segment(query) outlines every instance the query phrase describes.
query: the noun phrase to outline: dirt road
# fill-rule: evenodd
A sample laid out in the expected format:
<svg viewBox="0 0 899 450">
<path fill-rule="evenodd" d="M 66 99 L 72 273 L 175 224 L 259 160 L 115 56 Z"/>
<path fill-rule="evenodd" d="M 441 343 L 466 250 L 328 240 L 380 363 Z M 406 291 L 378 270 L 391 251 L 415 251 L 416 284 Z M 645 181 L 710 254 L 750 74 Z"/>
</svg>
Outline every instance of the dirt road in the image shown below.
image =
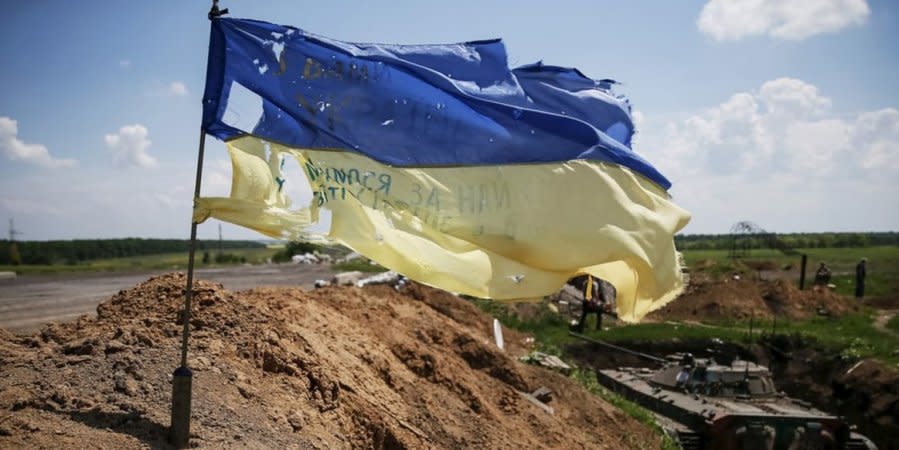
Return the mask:
<svg viewBox="0 0 899 450">
<path fill-rule="evenodd" d="M 0 279 L 0 327 L 17 333 L 34 331 L 47 322 L 71 320 L 83 314 L 95 314 L 97 305 L 119 291 L 143 282 L 150 277 L 164 272 L 151 272 L 131 273 L 42 275 L 22 276 L 12 279 Z M 330 279 L 333 273 L 328 265 L 301 265 L 286 264 L 276 265 L 240 266 L 197 270 L 196 279 L 221 283 L 226 290 L 239 291 L 261 286 L 296 286 L 311 287 L 315 279 Z"/>
</svg>

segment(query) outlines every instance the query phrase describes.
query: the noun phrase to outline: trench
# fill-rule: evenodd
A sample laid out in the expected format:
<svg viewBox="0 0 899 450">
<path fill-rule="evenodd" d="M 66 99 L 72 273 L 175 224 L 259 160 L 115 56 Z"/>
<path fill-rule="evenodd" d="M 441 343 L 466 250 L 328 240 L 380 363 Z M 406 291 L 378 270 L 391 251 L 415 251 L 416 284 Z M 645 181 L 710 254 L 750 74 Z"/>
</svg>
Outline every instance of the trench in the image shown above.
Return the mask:
<svg viewBox="0 0 899 450">
<path fill-rule="evenodd" d="M 616 345 L 657 357 L 679 352 L 689 352 L 700 358 L 713 357 L 718 363 L 729 364 L 736 358 L 746 359 L 769 367 L 777 388 L 791 397 L 800 399 L 827 413 L 844 417 L 850 425 L 857 427 L 856 431 L 868 437 L 882 450 L 899 449 L 899 385 L 899 371 L 875 360 L 861 360 L 842 357 L 838 352 L 822 348 L 812 341 L 795 336 L 775 335 L 761 337 L 751 345 L 706 339 L 654 341 L 615 341 Z M 594 344 L 577 342 L 566 347 L 565 352 L 573 358 L 579 366 L 597 370 L 621 367 L 640 367 L 657 368 L 658 364 L 638 356 L 608 349 Z"/>
</svg>

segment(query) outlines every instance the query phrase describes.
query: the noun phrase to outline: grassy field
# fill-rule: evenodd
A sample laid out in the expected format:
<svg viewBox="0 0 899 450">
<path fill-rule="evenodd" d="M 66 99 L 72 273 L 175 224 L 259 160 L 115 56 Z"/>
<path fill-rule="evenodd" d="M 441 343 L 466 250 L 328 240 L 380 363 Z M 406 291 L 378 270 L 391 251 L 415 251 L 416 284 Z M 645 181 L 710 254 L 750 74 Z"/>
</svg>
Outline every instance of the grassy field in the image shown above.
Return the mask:
<svg viewBox="0 0 899 450">
<path fill-rule="evenodd" d="M 806 339 L 813 340 L 826 348 L 852 358 L 873 357 L 899 367 L 899 357 L 894 353 L 899 347 L 899 338 L 876 329 L 873 325 L 874 318 L 871 312 L 834 318 L 818 317 L 803 321 L 753 322 L 750 336 L 750 322 L 735 322 L 715 324 L 651 323 L 616 327 L 604 332 L 595 332 L 594 337 L 612 341 L 648 341 L 668 339 L 675 337 L 682 339 L 709 339 L 716 338 L 726 341 L 747 343 L 757 340 L 760 335 L 772 333 L 801 336 Z"/>
<path fill-rule="evenodd" d="M 833 272 L 831 283 L 836 284 L 836 292 L 846 295 L 854 295 L 855 267 L 862 257 L 868 258 L 866 284 L 866 297 L 899 297 L 899 247 L 891 246 L 858 248 L 825 248 L 797 249 L 808 256 L 806 275 L 807 286 L 812 283 L 815 271 L 821 262 L 826 262 Z M 745 264 L 736 263 L 730 259 L 728 250 L 697 250 L 684 252 L 684 260 L 689 268 L 713 260 L 716 264 L 712 271 L 721 273 L 747 270 Z M 791 256 L 772 249 L 751 250 L 742 260 L 746 264 L 770 261 L 780 268 L 790 267 L 789 276 L 798 280 L 800 261 L 800 256 L 796 255 Z"/>
<path fill-rule="evenodd" d="M 182 270 L 187 267 L 188 253 L 184 252 L 132 257 L 101 259 L 75 264 L 59 265 L 22 265 L 16 266 L 0 265 L 0 271 L 12 271 L 21 274 L 56 273 L 131 271 L 152 270 Z M 223 253 L 227 255 L 233 255 L 234 262 L 219 264 L 212 262 L 203 264 L 203 251 L 198 251 L 195 256 L 197 267 L 214 267 L 224 265 L 232 265 L 244 261 L 248 263 L 261 263 L 266 261 L 277 252 L 278 248 L 243 248 L 239 249 L 223 249 Z M 218 251 L 210 251 L 210 260 L 214 262 Z"/>
<path fill-rule="evenodd" d="M 346 272 L 353 271 L 357 271 L 369 273 L 379 273 L 389 270 L 381 266 L 370 262 L 364 258 L 360 258 L 352 261 L 337 263 L 332 266 L 335 271 L 342 271 Z"/>
<path fill-rule="evenodd" d="M 756 340 L 760 335 L 773 333 L 792 335 L 796 334 L 818 342 L 826 348 L 854 357 L 874 357 L 895 365 L 899 366 L 899 356 L 894 353 L 899 347 L 899 337 L 877 330 L 873 325 L 874 317 L 872 312 L 832 318 L 818 317 L 802 321 L 733 321 L 713 323 L 681 323 L 675 322 L 628 324 L 607 320 L 603 322 L 608 329 L 597 332 L 593 326 L 594 317 L 589 315 L 584 335 L 612 342 L 640 341 L 645 342 L 669 340 L 675 338 L 683 340 L 718 338 L 724 341 L 746 343 Z M 558 354 L 565 345 L 579 341 L 568 334 L 568 324 L 565 318 L 546 307 L 541 308 L 540 312 L 527 320 L 522 320 L 512 313 L 505 305 L 487 300 L 474 300 L 479 307 L 500 320 L 505 326 L 533 334 L 541 349 Z M 899 331 L 899 315 L 887 325 Z"/>
<path fill-rule="evenodd" d="M 584 334 L 595 338 L 613 342 L 641 341 L 646 342 L 676 339 L 720 339 L 724 341 L 746 343 L 756 339 L 763 333 L 773 333 L 795 335 L 818 342 L 821 346 L 849 357 L 873 357 L 899 367 L 899 336 L 876 329 L 873 325 L 875 312 L 871 310 L 862 313 L 835 318 L 817 317 L 802 321 L 725 321 L 706 323 L 646 323 L 627 325 L 608 320 L 603 323 L 609 327 L 604 331 L 595 331 L 590 317 Z M 801 249 L 808 257 L 807 282 L 809 286 L 819 262 L 826 262 L 832 269 L 837 292 L 846 295 L 854 295 L 854 266 L 863 256 L 868 258 L 866 296 L 899 298 L 899 247 L 870 247 L 866 248 Z M 500 320 L 505 326 L 533 334 L 540 349 L 560 355 L 566 345 L 578 341 L 568 334 L 568 319 L 544 306 L 535 314 L 529 314 L 527 320 L 520 319 L 507 305 L 487 300 L 475 299 L 475 303 L 482 309 Z M 751 252 L 740 262 L 731 261 L 728 251 L 689 251 L 684 253 L 685 262 L 690 267 L 705 266 L 710 274 L 728 274 L 735 271 L 754 272 L 749 267 L 755 262 L 773 262 L 783 276 L 798 278 L 799 257 L 785 255 L 775 250 L 756 250 Z M 886 324 L 889 329 L 899 331 L 899 314 Z M 784 270 L 791 265 L 793 270 Z M 750 325 L 754 331 L 750 336 Z"/>
</svg>

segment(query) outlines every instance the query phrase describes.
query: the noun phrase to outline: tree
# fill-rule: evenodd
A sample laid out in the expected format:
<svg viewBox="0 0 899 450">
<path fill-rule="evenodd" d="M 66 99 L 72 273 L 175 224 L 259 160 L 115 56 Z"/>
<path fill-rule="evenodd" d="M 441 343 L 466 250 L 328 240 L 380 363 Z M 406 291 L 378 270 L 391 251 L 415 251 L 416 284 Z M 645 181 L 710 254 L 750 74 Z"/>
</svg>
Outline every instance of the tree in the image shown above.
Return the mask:
<svg viewBox="0 0 899 450">
<path fill-rule="evenodd" d="M 318 245 L 306 242 L 296 241 L 291 241 L 286 244 L 285 249 L 276 253 L 271 259 L 275 262 L 286 262 L 291 260 L 292 256 L 297 254 L 314 253 L 322 248 Z"/>
</svg>

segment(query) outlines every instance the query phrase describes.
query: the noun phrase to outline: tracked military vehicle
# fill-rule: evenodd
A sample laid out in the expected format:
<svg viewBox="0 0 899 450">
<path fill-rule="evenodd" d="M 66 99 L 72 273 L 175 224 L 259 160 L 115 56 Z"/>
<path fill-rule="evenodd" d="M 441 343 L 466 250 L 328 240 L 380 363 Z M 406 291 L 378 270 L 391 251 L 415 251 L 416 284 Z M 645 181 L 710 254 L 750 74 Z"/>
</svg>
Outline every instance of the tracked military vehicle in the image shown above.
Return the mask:
<svg viewBox="0 0 899 450">
<path fill-rule="evenodd" d="M 768 368 L 748 361 L 737 360 L 728 365 L 720 364 L 709 358 L 695 358 L 689 354 L 676 354 L 663 358 L 639 354 L 662 365 L 660 369 L 640 368 L 622 368 L 597 371 L 598 381 L 606 387 L 653 412 L 661 426 L 685 449 L 769 450 L 820 449 L 876 449 L 875 445 L 863 435 L 853 432 L 844 420 L 814 408 L 806 402 L 788 397 L 777 390 Z M 621 350 L 637 353 L 578 335 L 582 338 Z"/>
</svg>

